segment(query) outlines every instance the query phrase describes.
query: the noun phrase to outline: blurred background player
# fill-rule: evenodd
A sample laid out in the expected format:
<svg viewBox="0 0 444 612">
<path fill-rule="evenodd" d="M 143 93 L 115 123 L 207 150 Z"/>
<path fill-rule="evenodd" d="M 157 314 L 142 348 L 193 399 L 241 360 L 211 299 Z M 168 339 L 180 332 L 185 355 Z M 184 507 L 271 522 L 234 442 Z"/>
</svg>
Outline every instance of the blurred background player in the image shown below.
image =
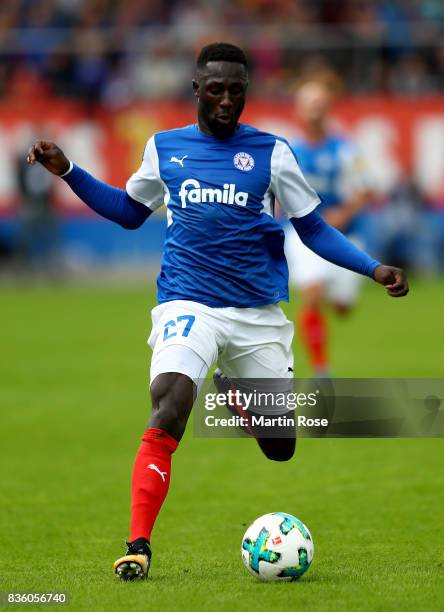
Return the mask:
<svg viewBox="0 0 444 612">
<path fill-rule="evenodd" d="M 340 133 L 332 126 L 329 113 L 333 97 L 331 85 L 321 79 L 304 82 L 298 89 L 296 97 L 296 106 L 304 134 L 292 144 L 298 162 L 309 183 L 320 195 L 321 201 L 318 209 L 326 221 L 361 246 L 359 235 L 360 212 L 370 197 L 369 182 L 364 165 L 355 145 L 348 136 Z M 359 275 L 326 261 L 305 246 L 291 227 L 287 227 L 285 246 L 290 275 L 290 282 L 300 288 L 302 306 L 299 315 L 299 326 L 301 337 L 307 351 L 311 366 L 317 376 L 329 375 L 330 367 L 327 347 L 328 339 L 325 305 L 331 305 L 339 315 L 346 315 L 356 302 L 361 279 Z"/>
</svg>

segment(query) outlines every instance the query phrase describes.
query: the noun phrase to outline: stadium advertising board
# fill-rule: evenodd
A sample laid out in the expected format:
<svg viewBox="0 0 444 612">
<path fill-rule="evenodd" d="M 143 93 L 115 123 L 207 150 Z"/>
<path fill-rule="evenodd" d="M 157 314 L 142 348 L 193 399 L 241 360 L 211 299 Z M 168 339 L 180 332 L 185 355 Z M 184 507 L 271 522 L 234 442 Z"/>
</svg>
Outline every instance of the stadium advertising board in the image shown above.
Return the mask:
<svg viewBox="0 0 444 612">
<path fill-rule="evenodd" d="M 142 152 L 148 137 L 156 131 L 194 122 L 194 105 L 169 102 L 137 105 L 117 111 L 91 110 L 72 102 L 46 99 L 40 103 L 24 107 L 13 102 L 3 102 L 0 106 L 0 162 L 6 170 L 0 177 L 0 215 L 13 215 L 19 202 L 16 167 L 18 159 L 23 156 L 30 141 L 37 137 L 54 139 L 76 160 L 94 175 L 114 185 L 123 186 L 130 175 L 139 165 Z M 440 97 L 407 100 L 381 97 L 359 98 L 343 98 L 336 106 L 334 116 L 339 130 L 351 131 L 359 143 L 379 199 L 383 202 L 394 187 L 406 177 L 413 178 L 429 205 L 434 208 L 444 209 L 444 99 Z M 291 103 L 280 105 L 278 111 L 272 103 L 250 101 L 242 121 L 291 139 L 299 132 Z M 54 185 L 56 205 L 63 214 L 71 216 L 91 215 L 90 211 L 76 198 L 64 183 L 57 181 Z"/>
</svg>

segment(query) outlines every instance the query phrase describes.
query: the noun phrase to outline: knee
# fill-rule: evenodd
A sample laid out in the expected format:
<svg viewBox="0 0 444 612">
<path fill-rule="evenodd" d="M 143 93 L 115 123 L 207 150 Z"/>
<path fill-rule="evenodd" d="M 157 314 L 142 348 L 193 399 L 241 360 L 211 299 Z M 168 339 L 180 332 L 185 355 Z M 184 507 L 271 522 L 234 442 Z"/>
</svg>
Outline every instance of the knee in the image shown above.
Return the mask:
<svg viewBox="0 0 444 612">
<path fill-rule="evenodd" d="M 342 317 L 345 317 L 349 315 L 352 309 L 350 305 L 348 305 L 341 303 L 334 303 L 334 308 L 337 314 Z"/>
<path fill-rule="evenodd" d="M 183 435 L 189 415 L 191 411 L 194 399 L 194 385 L 191 379 L 184 375 L 175 373 L 166 373 L 156 377 L 151 386 L 150 390 L 153 410 L 151 419 L 150 426 L 160 428 L 164 430 L 178 440 Z"/>
<path fill-rule="evenodd" d="M 307 308 L 314 309 L 318 310 L 318 309 L 322 308 L 324 299 L 323 288 L 321 284 L 316 284 L 308 286 L 303 289 L 301 294 L 302 300 L 303 305 Z"/>
</svg>

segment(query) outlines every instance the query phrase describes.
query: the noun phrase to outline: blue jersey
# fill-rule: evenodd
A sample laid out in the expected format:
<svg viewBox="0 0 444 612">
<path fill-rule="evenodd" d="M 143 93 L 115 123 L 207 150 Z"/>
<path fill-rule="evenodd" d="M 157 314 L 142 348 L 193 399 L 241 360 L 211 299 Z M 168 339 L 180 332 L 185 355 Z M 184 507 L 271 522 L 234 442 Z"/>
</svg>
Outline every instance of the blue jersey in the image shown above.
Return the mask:
<svg viewBox="0 0 444 612">
<path fill-rule="evenodd" d="M 274 200 L 278 199 L 283 210 L 291 217 L 305 216 L 317 206 L 319 198 L 303 177 L 293 153 L 285 140 L 242 124 L 230 138 L 222 139 L 202 133 L 196 125 L 157 133 L 147 142 L 141 167 L 128 181 L 126 188 L 131 197 L 154 210 L 166 204 L 168 225 L 161 270 L 158 279 L 158 303 L 174 300 L 191 300 L 213 307 L 253 307 L 288 300 L 288 270 L 284 252 L 284 232 L 274 217 Z"/>
<path fill-rule="evenodd" d="M 303 173 L 309 183 L 317 192 L 321 199 L 320 211 L 343 204 L 358 191 L 362 191 L 368 188 L 368 181 L 362 160 L 359 156 L 356 147 L 347 137 L 336 134 L 329 134 L 319 143 L 313 143 L 304 139 L 297 140 L 291 145 Z"/>
</svg>

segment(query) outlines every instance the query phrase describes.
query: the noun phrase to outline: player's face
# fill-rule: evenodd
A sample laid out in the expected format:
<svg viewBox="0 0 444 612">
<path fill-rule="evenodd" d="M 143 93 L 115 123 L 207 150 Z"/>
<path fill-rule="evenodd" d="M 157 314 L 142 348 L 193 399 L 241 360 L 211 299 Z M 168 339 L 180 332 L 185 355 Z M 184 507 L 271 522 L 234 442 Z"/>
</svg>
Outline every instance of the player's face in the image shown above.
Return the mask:
<svg viewBox="0 0 444 612">
<path fill-rule="evenodd" d="M 199 127 L 206 133 L 220 137 L 228 137 L 236 130 L 237 124 L 244 107 L 248 81 L 247 70 L 242 64 L 222 61 L 208 62 L 204 71 L 199 71 L 193 83 L 193 88 L 198 101 L 198 113 Z"/>
<path fill-rule="evenodd" d="M 323 85 L 316 83 L 308 83 L 301 87 L 297 95 L 296 100 L 297 110 L 299 115 L 304 122 L 309 124 L 322 122 L 326 117 L 329 111 L 331 99 L 329 93 Z"/>
</svg>

